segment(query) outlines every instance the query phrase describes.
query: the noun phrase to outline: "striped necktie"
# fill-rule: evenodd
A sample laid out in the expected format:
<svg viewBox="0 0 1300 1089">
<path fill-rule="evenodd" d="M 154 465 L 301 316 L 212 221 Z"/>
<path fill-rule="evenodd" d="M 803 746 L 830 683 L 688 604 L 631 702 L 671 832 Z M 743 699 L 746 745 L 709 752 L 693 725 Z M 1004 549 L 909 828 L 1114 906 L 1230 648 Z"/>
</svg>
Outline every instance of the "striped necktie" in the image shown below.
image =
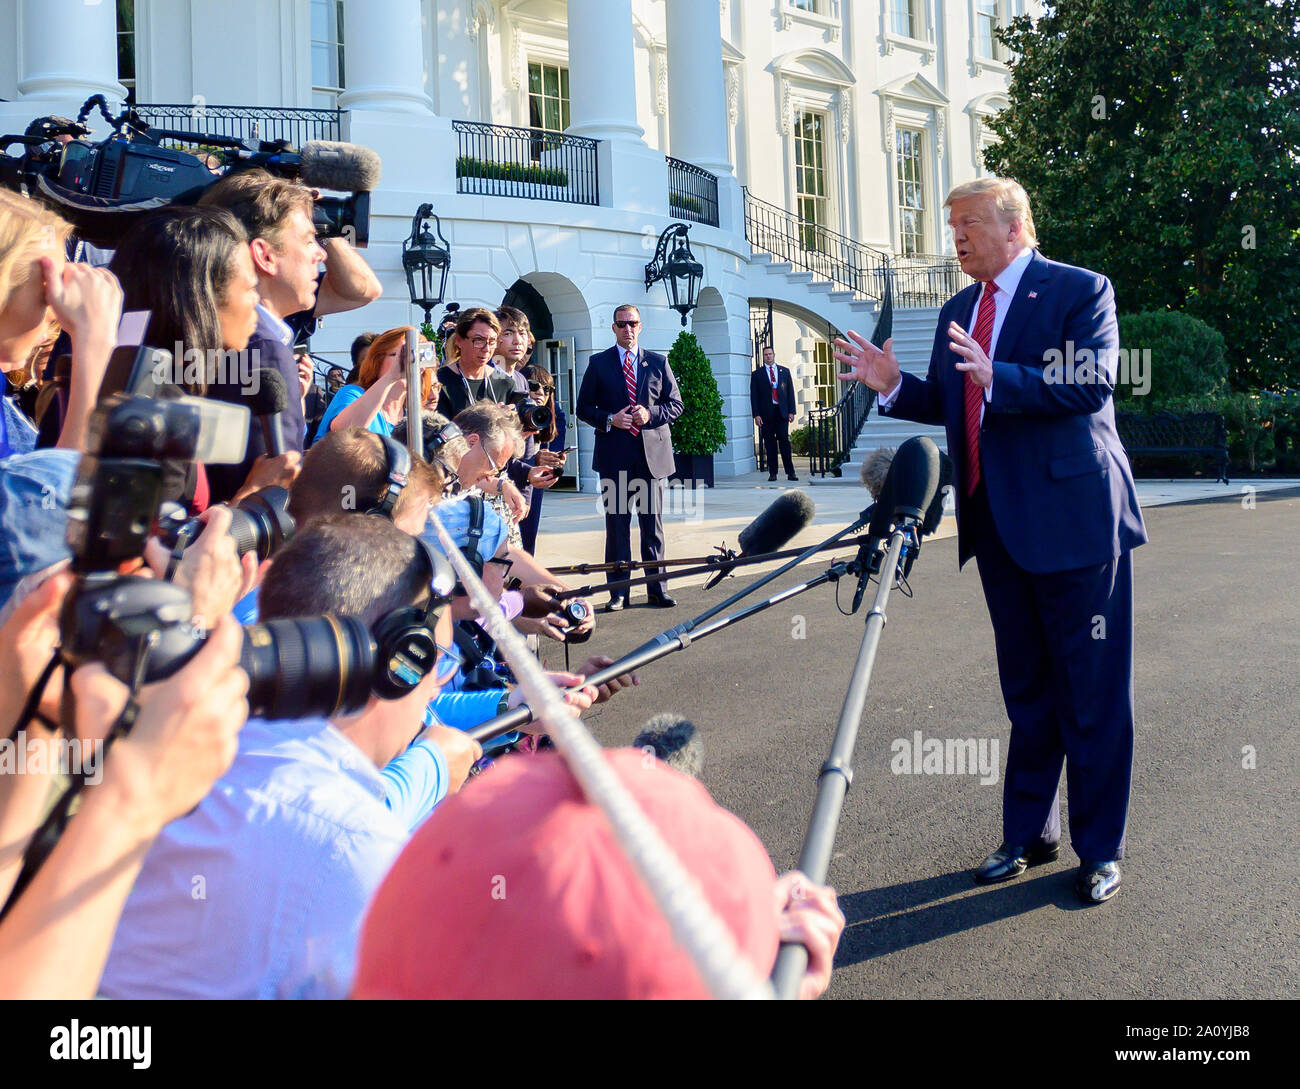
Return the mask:
<svg viewBox="0 0 1300 1089">
<path fill-rule="evenodd" d="M 967 496 L 973 495 L 982 477 L 980 457 L 979 436 L 984 397 L 984 390 L 973 381 L 968 371 L 965 375 L 965 406 L 966 464 L 965 480 Z M 995 282 L 987 282 L 979 305 L 973 337 L 987 356 L 991 359 L 991 339 L 995 316 L 995 296 L 997 289 Z"/>
<path fill-rule="evenodd" d="M 636 404 L 636 376 L 633 352 L 626 351 L 623 358 L 623 370 L 630 404 Z M 634 436 L 639 435 L 640 428 L 634 425 L 629 428 L 630 434 Z"/>
</svg>

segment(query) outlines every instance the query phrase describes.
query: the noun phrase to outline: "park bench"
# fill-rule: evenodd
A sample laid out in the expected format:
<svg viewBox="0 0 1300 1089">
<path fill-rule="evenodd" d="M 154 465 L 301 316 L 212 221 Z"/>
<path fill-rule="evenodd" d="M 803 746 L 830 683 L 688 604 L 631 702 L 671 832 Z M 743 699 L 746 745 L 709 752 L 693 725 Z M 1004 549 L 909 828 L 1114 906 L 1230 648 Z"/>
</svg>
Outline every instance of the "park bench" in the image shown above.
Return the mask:
<svg viewBox="0 0 1300 1089">
<path fill-rule="evenodd" d="M 1227 485 L 1229 457 L 1225 419 L 1220 413 L 1202 412 L 1179 414 L 1162 412 L 1151 415 L 1116 413 L 1117 430 L 1130 458 L 1204 457 L 1210 459 L 1217 478 Z"/>
</svg>

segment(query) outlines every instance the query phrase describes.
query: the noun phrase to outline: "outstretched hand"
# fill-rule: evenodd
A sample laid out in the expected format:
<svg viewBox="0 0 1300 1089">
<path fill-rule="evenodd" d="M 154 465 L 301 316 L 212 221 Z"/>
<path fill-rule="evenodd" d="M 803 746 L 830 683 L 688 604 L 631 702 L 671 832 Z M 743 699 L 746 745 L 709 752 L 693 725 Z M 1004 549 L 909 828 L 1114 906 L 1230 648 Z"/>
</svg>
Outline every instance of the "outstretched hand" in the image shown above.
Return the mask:
<svg viewBox="0 0 1300 1089">
<path fill-rule="evenodd" d="M 884 394 L 889 392 L 900 382 L 901 370 L 892 346 L 892 338 L 885 341 L 883 348 L 878 348 L 852 329 L 845 334 L 848 339 L 837 338 L 834 343 L 834 359 L 851 369 L 836 376 L 843 381 L 859 380 L 878 393 Z"/>
</svg>

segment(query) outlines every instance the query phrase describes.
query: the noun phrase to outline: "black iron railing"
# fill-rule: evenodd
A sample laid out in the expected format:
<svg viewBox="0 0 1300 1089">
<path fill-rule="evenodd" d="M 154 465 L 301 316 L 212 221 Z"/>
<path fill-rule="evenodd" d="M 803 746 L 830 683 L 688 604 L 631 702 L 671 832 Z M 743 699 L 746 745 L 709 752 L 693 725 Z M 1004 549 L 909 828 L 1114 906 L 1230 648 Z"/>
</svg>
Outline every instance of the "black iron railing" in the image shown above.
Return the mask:
<svg viewBox="0 0 1300 1089">
<path fill-rule="evenodd" d="M 719 225 L 718 204 L 718 177 L 706 170 L 684 161 L 667 157 L 669 185 L 668 192 L 670 215 L 715 227 Z"/>
<path fill-rule="evenodd" d="M 914 254 L 910 255 L 896 255 L 890 258 L 890 273 L 895 307 L 903 308 L 929 307 L 941 305 L 972 282 L 961 270 L 956 257 L 949 255 Z"/>
<path fill-rule="evenodd" d="M 201 100 L 182 104 L 135 104 L 135 112 L 152 127 L 242 139 L 251 139 L 270 142 L 284 139 L 290 147 L 300 148 L 308 141 L 319 140 L 338 141 L 341 133 L 341 110 L 333 109 L 209 105 Z"/>
<path fill-rule="evenodd" d="M 458 140 L 456 171 L 458 193 L 506 196 L 592 205 L 599 204 L 597 141 L 554 131 L 466 121 L 452 121 Z"/>
<path fill-rule="evenodd" d="M 745 223 L 746 239 L 752 246 L 796 267 L 813 273 L 817 278 L 831 281 L 862 296 L 878 299 L 883 296 L 885 275 L 889 265 L 888 255 L 802 218 L 796 214 L 755 197 L 745 188 Z"/>
<path fill-rule="evenodd" d="M 819 406 L 811 411 L 809 417 L 809 441 L 810 473 L 817 475 L 829 475 L 846 460 L 875 401 L 875 393 L 862 383 L 854 382 L 836 404 L 828 408 Z"/>
</svg>

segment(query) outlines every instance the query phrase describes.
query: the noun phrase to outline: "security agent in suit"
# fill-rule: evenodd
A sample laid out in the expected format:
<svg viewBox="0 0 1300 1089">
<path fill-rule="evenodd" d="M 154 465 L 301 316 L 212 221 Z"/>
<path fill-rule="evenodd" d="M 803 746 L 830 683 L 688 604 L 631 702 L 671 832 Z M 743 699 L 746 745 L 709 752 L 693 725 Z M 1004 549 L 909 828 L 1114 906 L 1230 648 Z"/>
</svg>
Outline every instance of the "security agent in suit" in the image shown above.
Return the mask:
<svg viewBox="0 0 1300 1089">
<path fill-rule="evenodd" d="M 1131 776 L 1133 729 L 1131 550 L 1147 540 L 1128 460 L 1115 430 L 1112 398 L 1118 337 L 1113 288 L 1106 277 L 1040 256 L 1027 197 L 1018 183 L 986 177 L 954 189 L 946 202 L 961 269 L 977 281 L 943 307 L 926 380 L 900 372 L 890 341 L 879 350 L 854 333 L 835 355 L 878 394 L 882 414 L 945 427 L 955 470 L 960 564 L 975 556 L 994 630 L 1001 686 L 1012 728 L 1004 783 L 1003 842 L 972 875 L 979 884 L 1005 881 L 1058 856 L 1060 832 L 1058 797 L 1061 766 L 1067 767 L 1071 843 L 1081 860 L 1075 890 L 1085 903 L 1100 903 L 1118 892 Z"/>
<path fill-rule="evenodd" d="M 777 480 L 777 451 L 779 446 L 788 480 L 797 482 L 798 478 L 794 470 L 789 435 L 789 425 L 794 422 L 796 411 L 795 394 L 790 370 L 786 367 L 774 364 L 774 348 L 767 346 L 763 348 L 763 366 L 754 370 L 751 375 L 751 408 L 755 423 L 760 429 L 770 481 Z"/>
<path fill-rule="evenodd" d="M 613 327 L 617 345 L 590 357 L 580 388 L 577 403 L 577 416 L 596 431 L 592 468 L 599 474 L 606 519 L 605 562 L 631 561 L 631 507 L 637 506 L 642 560 L 652 564 L 665 558 L 661 516 L 664 479 L 675 470 L 670 424 L 680 416 L 684 408 L 675 379 L 664 355 L 641 349 L 637 343 L 641 326 L 639 311 L 633 304 L 616 308 Z M 647 584 L 649 604 L 670 608 L 676 602 L 665 593 L 663 580 Z M 612 591 L 608 611 L 622 609 L 628 601 L 627 591 Z M 627 576 L 616 572 L 609 572 L 607 582 Z M 661 573 L 663 569 L 651 566 L 646 575 Z"/>
</svg>

